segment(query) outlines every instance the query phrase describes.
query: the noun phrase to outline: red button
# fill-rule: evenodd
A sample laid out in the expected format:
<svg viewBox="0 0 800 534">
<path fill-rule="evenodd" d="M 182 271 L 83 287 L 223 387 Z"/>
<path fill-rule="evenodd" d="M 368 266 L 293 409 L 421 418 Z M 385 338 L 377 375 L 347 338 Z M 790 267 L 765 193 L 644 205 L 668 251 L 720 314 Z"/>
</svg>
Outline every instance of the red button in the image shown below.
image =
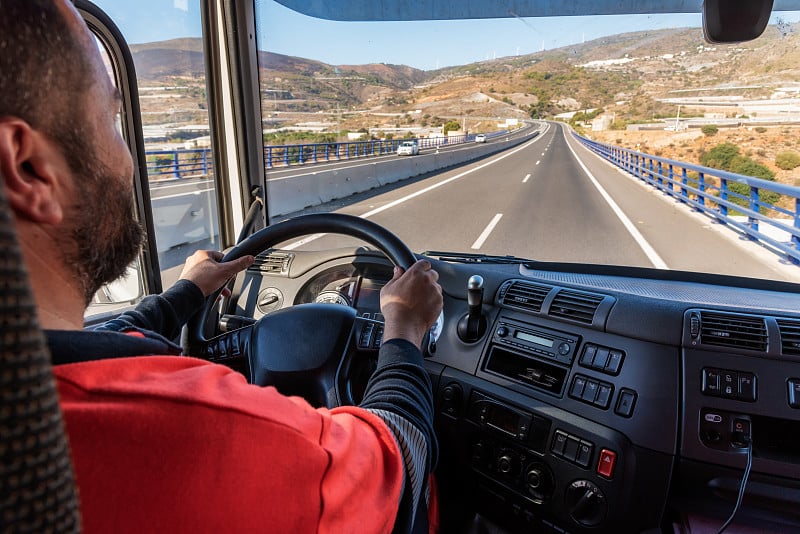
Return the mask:
<svg viewBox="0 0 800 534">
<path fill-rule="evenodd" d="M 616 453 L 607 449 L 602 449 L 600 453 L 597 468 L 597 473 L 602 476 L 608 478 L 612 478 L 617 456 Z"/>
</svg>

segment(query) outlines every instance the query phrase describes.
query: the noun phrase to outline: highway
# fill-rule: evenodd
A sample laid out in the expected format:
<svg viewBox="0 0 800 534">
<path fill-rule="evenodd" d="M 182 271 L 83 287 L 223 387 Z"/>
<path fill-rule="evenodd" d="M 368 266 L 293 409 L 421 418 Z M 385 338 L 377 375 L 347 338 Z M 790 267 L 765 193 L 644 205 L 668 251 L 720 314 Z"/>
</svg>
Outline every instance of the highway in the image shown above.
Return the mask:
<svg viewBox="0 0 800 534">
<path fill-rule="evenodd" d="M 432 250 L 511 255 L 545 261 L 611 264 L 698 271 L 782 280 L 800 281 L 800 269 L 788 265 L 776 255 L 742 238 L 620 172 L 572 139 L 565 126 L 550 122 L 547 131 L 530 141 L 510 150 L 398 187 L 358 195 L 346 205 L 336 204 L 328 209 L 365 217 L 391 229 L 416 252 Z M 356 242 L 342 236 L 316 235 L 283 245 L 292 248 L 316 249 L 351 245 Z"/>
</svg>

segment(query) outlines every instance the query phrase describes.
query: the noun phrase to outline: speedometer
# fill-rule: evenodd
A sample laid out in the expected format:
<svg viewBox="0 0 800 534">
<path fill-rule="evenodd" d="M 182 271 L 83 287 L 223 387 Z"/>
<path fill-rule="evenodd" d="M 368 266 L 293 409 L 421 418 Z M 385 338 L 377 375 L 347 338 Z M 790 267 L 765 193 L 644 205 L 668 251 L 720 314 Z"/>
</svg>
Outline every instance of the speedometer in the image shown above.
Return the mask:
<svg viewBox="0 0 800 534">
<path fill-rule="evenodd" d="M 319 293 L 315 298 L 315 302 L 320 303 L 327 303 L 338 304 L 347 306 L 351 306 L 350 300 L 347 296 L 343 294 L 338 291 L 332 290 L 327 290 Z"/>
</svg>

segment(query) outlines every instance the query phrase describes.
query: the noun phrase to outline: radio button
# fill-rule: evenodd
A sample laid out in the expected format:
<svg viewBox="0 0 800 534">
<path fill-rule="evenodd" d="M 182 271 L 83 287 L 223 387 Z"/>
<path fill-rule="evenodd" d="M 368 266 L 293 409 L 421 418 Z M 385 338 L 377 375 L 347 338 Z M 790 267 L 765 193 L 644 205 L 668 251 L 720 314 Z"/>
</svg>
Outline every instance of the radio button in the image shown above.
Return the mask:
<svg viewBox="0 0 800 534">
<path fill-rule="evenodd" d="M 583 393 L 580 398 L 589 403 L 594 403 L 596 396 L 598 392 L 599 386 L 598 382 L 591 380 L 587 380 Z"/>
<path fill-rule="evenodd" d="M 625 388 L 623 388 L 620 392 L 615 408 L 615 413 L 624 417 L 631 417 L 633 413 L 634 407 L 637 399 L 637 395 L 635 391 Z"/>
<path fill-rule="evenodd" d="M 559 456 L 563 456 L 563 452 L 567 441 L 567 434 L 561 431 L 556 431 L 555 436 L 553 441 L 552 452 Z"/>
<path fill-rule="evenodd" d="M 509 332 L 507 328 L 504 326 L 500 326 L 497 330 L 497 336 L 502 338 L 507 336 Z"/>
<path fill-rule="evenodd" d="M 581 376 L 576 376 L 573 381 L 572 387 L 570 391 L 570 396 L 581 399 L 587 382 L 585 378 Z"/>
<path fill-rule="evenodd" d="M 567 355 L 570 353 L 571 349 L 570 345 L 566 342 L 562 342 L 558 347 L 558 352 L 563 356 Z"/>
<path fill-rule="evenodd" d="M 580 364 L 586 367 L 591 367 L 592 363 L 597 351 L 597 347 L 591 344 L 587 344 L 584 348 L 582 356 L 580 360 Z"/>
<path fill-rule="evenodd" d="M 720 371 L 721 392 L 723 397 L 734 398 L 738 397 L 738 388 L 739 376 L 737 372 L 725 370 Z"/>
<path fill-rule="evenodd" d="M 564 449 L 563 453 L 563 457 L 571 462 L 575 462 L 577 457 L 580 444 L 579 440 L 573 436 L 568 436 Z"/>
<path fill-rule="evenodd" d="M 593 451 L 593 444 L 589 442 L 581 440 L 580 443 L 576 459 L 576 463 L 585 468 L 588 468 L 590 464 Z"/>
<path fill-rule="evenodd" d="M 620 370 L 623 358 L 623 352 L 616 350 L 611 350 L 609 354 L 609 358 L 605 366 L 605 371 L 613 375 L 617 375 Z"/>
<path fill-rule="evenodd" d="M 598 389 L 597 395 L 594 401 L 594 404 L 604 409 L 607 409 L 610 403 L 610 399 L 613 391 L 612 387 L 606 384 L 601 383 Z"/>
<path fill-rule="evenodd" d="M 597 349 L 597 350 L 592 363 L 592 367 L 599 370 L 603 370 L 605 367 L 609 358 L 609 349 L 601 347 Z"/>
</svg>

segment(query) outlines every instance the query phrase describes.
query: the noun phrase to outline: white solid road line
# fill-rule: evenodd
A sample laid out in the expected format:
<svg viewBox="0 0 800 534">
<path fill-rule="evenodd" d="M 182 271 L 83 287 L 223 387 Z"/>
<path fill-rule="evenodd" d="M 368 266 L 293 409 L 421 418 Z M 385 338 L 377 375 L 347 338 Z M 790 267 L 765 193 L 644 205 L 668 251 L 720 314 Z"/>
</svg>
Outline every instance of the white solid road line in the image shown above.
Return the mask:
<svg viewBox="0 0 800 534">
<path fill-rule="evenodd" d="M 503 214 L 499 213 L 495 215 L 495 216 L 480 235 L 476 241 L 472 244 L 471 248 L 476 250 L 480 249 L 495 227 L 498 223 L 501 218 L 502 218 Z"/>
<path fill-rule="evenodd" d="M 213 188 L 208 188 L 208 189 L 189 191 L 183 193 L 161 196 L 151 198 L 151 202 L 159 200 L 169 199 L 182 197 L 187 196 L 197 196 L 203 193 L 216 190 Z"/>
<path fill-rule="evenodd" d="M 562 130 L 567 145 L 576 160 L 604 199 L 648 258 L 655 268 L 660 269 L 668 269 L 667 265 L 630 220 L 592 174 L 578 156 L 566 137 L 566 133 Z"/>
<path fill-rule="evenodd" d="M 198 185 L 213 184 L 213 180 L 204 180 L 192 182 L 190 178 L 183 178 L 174 180 L 185 180 L 179 183 L 164 182 L 160 182 L 156 181 L 151 183 L 151 191 L 158 191 L 173 188 L 185 187 L 188 185 Z"/>
<path fill-rule="evenodd" d="M 366 212 L 358 216 L 362 218 L 367 218 L 392 208 L 440 187 L 498 162 L 518 152 L 527 148 L 542 138 L 541 135 L 524 143 L 515 149 L 505 152 L 501 155 L 487 162 L 415 192 L 388 203 L 382 206 Z M 315 234 L 281 248 L 285 250 L 292 250 L 326 235 L 327 234 Z"/>
<path fill-rule="evenodd" d="M 532 176 L 529 174 L 527 174 L 522 181 L 522 183 L 526 183 L 529 179 Z"/>
</svg>

